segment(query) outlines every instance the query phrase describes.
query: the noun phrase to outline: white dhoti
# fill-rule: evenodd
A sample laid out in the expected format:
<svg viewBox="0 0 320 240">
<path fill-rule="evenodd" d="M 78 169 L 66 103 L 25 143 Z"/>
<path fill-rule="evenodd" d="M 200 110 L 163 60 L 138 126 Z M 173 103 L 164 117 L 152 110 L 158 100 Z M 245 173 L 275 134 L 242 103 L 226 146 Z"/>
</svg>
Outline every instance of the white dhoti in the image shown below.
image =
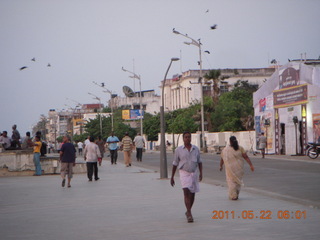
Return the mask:
<svg viewBox="0 0 320 240">
<path fill-rule="evenodd" d="M 199 177 L 197 171 L 192 173 L 184 171 L 185 170 L 179 170 L 180 179 L 182 187 L 183 188 L 188 188 L 192 194 L 193 193 L 199 192 Z"/>
</svg>

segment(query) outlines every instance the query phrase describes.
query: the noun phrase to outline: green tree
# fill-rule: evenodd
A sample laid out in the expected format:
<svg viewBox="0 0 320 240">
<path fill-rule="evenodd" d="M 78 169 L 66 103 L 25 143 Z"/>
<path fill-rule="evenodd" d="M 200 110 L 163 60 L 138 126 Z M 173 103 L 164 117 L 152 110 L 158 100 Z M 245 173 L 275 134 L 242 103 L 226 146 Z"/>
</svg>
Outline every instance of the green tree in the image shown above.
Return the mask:
<svg viewBox="0 0 320 240">
<path fill-rule="evenodd" d="M 230 78 L 227 76 L 221 76 L 221 70 L 219 69 L 213 69 L 208 72 L 208 73 L 204 75 L 205 80 L 205 84 L 209 84 L 208 85 L 212 84 L 213 86 L 213 94 L 212 98 L 215 106 L 219 102 L 220 90 L 220 82 L 227 78 Z M 210 81 L 211 80 L 213 81 Z"/>
<path fill-rule="evenodd" d="M 247 130 L 248 120 L 249 119 L 253 120 L 254 111 L 252 105 L 253 100 L 252 93 L 254 91 L 255 87 L 249 84 L 245 81 L 240 81 L 234 89 L 230 92 L 225 93 L 219 97 L 219 103 L 216 107 L 214 112 L 211 115 L 212 122 L 214 127 L 213 128 L 214 131 L 236 131 Z"/>
<path fill-rule="evenodd" d="M 88 135 L 89 134 L 85 133 L 80 135 L 76 134 L 73 136 L 73 141 L 76 142 L 84 142 L 88 136 Z"/>
<path fill-rule="evenodd" d="M 167 117 L 165 120 L 167 123 L 167 132 L 176 134 L 178 133 L 182 133 L 186 131 L 195 132 L 197 131 L 199 126 L 198 125 L 193 118 L 196 113 L 195 110 L 197 109 L 193 106 L 190 107 L 186 109 L 180 109 L 173 111 L 169 116 L 167 113 Z"/>
<path fill-rule="evenodd" d="M 114 132 L 118 137 L 120 140 L 125 134 L 125 132 L 128 132 L 130 137 L 134 137 L 136 134 L 136 130 L 132 128 L 128 125 L 123 122 L 122 117 L 122 109 L 117 109 L 114 113 Z M 88 121 L 88 122 L 85 126 L 85 130 L 87 135 L 93 136 L 96 138 L 101 135 L 100 134 L 100 116 L 99 113 L 95 119 L 92 119 Z M 112 129 L 111 117 L 104 117 L 103 115 L 102 120 L 102 138 L 105 139 L 109 136 L 110 136 Z"/>
<path fill-rule="evenodd" d="M 63 140 L 63 136 L 58 136 L 60 137 L 56 137 L 58 138 L 56 139 L 58 143 L 61 143 Z"/>
<path fill-rule="evenodd" d="M 158 139 L 158 133 L 160 133 L 160 113 L 153 115 L 145 112 L 143 125 L 144 129 L 144 133 L 148 136 L 148 140 L 151 141 L 157 141 Z"/>
</svg>

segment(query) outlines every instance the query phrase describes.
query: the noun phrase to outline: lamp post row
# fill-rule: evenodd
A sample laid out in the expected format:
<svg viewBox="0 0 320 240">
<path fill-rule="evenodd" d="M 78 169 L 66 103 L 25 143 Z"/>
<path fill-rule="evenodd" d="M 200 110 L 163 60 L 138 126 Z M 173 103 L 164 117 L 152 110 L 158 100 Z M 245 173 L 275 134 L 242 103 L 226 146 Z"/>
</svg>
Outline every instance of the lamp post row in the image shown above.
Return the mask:
<svg viewBox="0 0 320 240">
<path fill-rule="evenodd" d="M 112 91 L 111 91 L 102 85 L 100 85 L 94 81 L 93 82 L 94 84 L 105 89 L 103 92 L 108 93 L 110 94 L 111 108 L 111 128 L 113 132 L 114 130 L 114 121 L 113 110 L 112 95 Z"/>
<path fill-rule="evenodd" d="M 140 118 L 140 133 L 142 137 L 143 135 L 143 118 L 142 113 L 143 115 L 142 102 L 142 98 L 141 81 L 141 76 L 136 74 L 136 73 L 130 71 L 125 69 L 123 66 L 122 69 L 124 72 L 128 72 L 132 74 L 131 78 L 138 79 L 139 81 L 139 91 L 140 89 L 139 98 L 139 102 L 140 108 L 139 112 Z"/>
<path fill-rule="evenodd" d="M 99 101 L 100 109 L 100 136 L 102 136 L 102 116 L 101 118 L 102 111 L 101 98 L 100 98 L 93 94 L 89 92 L 88 93 L 88 94 L 93 96 L 94 98 L 92 99 L 95 99 Z"/>
</svg>

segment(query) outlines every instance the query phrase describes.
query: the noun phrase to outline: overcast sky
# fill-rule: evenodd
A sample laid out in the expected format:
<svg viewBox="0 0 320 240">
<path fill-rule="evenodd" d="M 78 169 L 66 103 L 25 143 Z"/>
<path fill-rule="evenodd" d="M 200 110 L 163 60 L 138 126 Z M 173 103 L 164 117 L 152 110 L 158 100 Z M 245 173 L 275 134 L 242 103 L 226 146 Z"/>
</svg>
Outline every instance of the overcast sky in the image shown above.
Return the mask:
<svg viewBox="0 0 320 240">
<path fill-rule="evenodd" d="M 72 99 L 84 104 L 97 102 L 87 93 L 90 92 L 102 98 L 105 105 L 110 96 L 102 92 L 102 88 L 95 85 L 91 81 L 104 82 L 106 87 L 114 93 L 124 97 L 121 86 L 126 85 L 138 91 L 138 86 L 129 75 L 121 70 L 121 66 L 141 76 L 142 90 L 154 89 L 159 93 L 159 86 L 172 57 L 181 57 L 181 62 L 173 62 L 168 78 L 175 74 L 192 69 L 198 69 L 198 47 L 182 44 L 188 39 L 172 33 L 173 28 L 195 39 L 201 38 L 203 51 L 208 50 L 211 54 L 203 54 L 203 69 L 220 68 L 253 68 L 268 67 L 271 60 L 276 59 L 283 65 L 290 59 L 300 58 L 300 53 L 306 53 L 308 58 L 318 58 L 320 54 L 320 33 L 319 29 L 320 17 L 320 0 L 131 0 L 0 0 L 0 102 L 0 131 L 7 130 L 11 137 L 11 126 L 16 123 L 22 136 L 38 121 L 41 114 L 47 115 L 49 109 L 66 109 L 65 104 L 74 107 L 76 103 L 65 98 Z M 218 24 L 217 30 L 210 30 L 210 26 Z M 28 66 L 23 71 L 18 69 L 24 66 Z"/>
</svg>

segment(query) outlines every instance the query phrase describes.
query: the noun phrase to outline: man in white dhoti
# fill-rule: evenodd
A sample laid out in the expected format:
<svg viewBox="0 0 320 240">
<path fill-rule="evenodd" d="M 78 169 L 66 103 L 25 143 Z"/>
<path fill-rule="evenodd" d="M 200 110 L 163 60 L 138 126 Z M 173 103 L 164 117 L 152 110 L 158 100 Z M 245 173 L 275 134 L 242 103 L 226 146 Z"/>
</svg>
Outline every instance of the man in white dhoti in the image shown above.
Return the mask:
<svg viewBox="0 0 320 240">
<path fill-rule="evenodd" d="M 187 218 L 188 222 L 193 222 L 193 217 L 191 211 L 194 201 L 196 192 L 199 192 L 199 183 L 202 179 L 202 163 L 200 157 L 200 153 L 199 148 L 191 144 L 191 132 L 184 132 L 183 137 L 184 145 L 179 147 L 175 150 L 175 154 L 173 164 L 171 179 L 171 185 L 173 186 L 175 185 L 174 176 L 177 168 L 179 169 L 179 173 L 182 187 L 184 194 L 184 200 L 187 211 L 185 214 Z"/>
</svg>

